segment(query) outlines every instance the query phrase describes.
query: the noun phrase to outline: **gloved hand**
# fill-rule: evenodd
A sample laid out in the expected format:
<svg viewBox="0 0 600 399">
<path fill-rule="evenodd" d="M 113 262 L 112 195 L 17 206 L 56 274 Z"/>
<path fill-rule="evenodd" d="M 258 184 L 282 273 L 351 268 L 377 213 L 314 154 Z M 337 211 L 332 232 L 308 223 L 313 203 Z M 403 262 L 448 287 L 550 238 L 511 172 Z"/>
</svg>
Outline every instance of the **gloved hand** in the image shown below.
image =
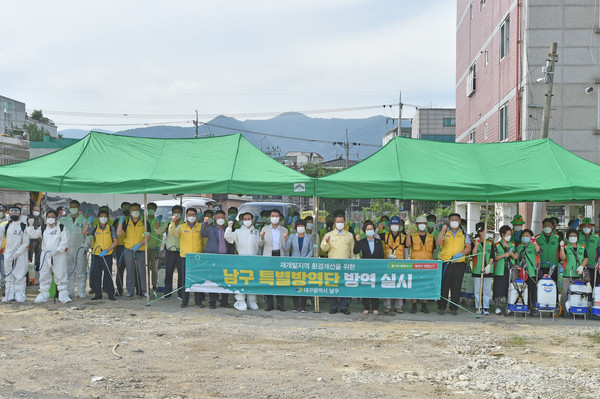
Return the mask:
<svg viewBox="0 0 600 399">
<path fill-rule="evenodd" d="M 120 216 L 119 221 L 119 223 L 122 223 L 120 224 L 124 223 L 125 219 L 125 216 L 121 215 L 123 216 Z"/>
<path fill-rule="evenodd" d="M 160 223 L 162 222 L 163 216 L 164 215 L 158 215 L 157 218 L 157 222 Z"/>
<path fill-rule="evenodd" d="M 228 227 L 231 228 L 232 227 L 234 222 L 232 221 L 228 221 Z"/>
<path fill-rule="evenodd" d="M 486 266 L 484 270 L 484 274 L 489 274 L 491 271 L 491 265 L 489 264 L 487 265 Z"/>
<path fill-rule="evenodd" d="M 88 223 L 91 225 L 93 225 L 94 219 L 93 217 L 89 217 L 88 219 Z"/>
<path fill-rule="evenodd" d="M 581 264 L 577 269 L 577 273 L 580 275 L 584 274 L 583 273 L 583 267 Z"/>
<path fill-rule="evenodd" d="M 108 254 L 108 250 L 104 250 L 102 251 L 101 251 L 99 255 L 100 257 L 104 257 Z"/>
<path fill-rule="evenodd" d="M 460 259 L 464 256 L 462 253 L 463 252 L 460 252 L 454 255 L 453 256 L 451 260 L 455 262 L 456 261 Z"/>
<path fill-rule="evenodd" d="M 560 242 L 560 246 L 563 247 L 565 246 L 564 242 L 562 239 Z"/>
<path fill-rule="evenodd" d="M 33 226 L 34 222 L 34 220 L 35 219 L 32 218 L 28 219 L 28 224 L 29 226 Z"/>
<path fill-rule="evenodd" d="M 59 253 L 58 250 L 54 249 L 56 250 L 53 250 L 50 252 L 50 256 L 53 257 L 54 257 Z"/>
<path fill-rule="evenodd" d="M 132 248 L 133 251 L 136 252 L 140 249 L 141 245 L 141 243 L 137 243 L 139 244 L 135 244 Z"/>
<path fill-rule="evenodd" d="M 533 236 L 532 238 L 531 236 L 531 241 L 533 244 L 537 243 L 537 237 Z"/>
</svg>

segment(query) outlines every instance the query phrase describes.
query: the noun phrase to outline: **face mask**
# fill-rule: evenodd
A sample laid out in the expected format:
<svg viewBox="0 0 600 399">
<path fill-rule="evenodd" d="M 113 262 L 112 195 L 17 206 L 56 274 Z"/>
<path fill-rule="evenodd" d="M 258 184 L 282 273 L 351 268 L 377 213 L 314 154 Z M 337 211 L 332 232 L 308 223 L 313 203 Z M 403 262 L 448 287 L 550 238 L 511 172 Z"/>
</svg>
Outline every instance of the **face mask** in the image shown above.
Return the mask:
<svg viewBox="0 0 600 399">
<path fill-rule="evenodd" d="M 531 237 L 527 236 L 526 237 L 522 237 L 521 241 L 522 241 L 523 244 L 527 244 L 531 242 Z"/>
<path fill-rule="evenodd" d="M 457 221 L 451 221 L 450 223 L 450 227 L 453 229 L 457 229 L 459 226 L 459 222 Z"/>
<path fill-rule="evenodd" d="M 304 234 L 305 232 L 306 231 L 304 226 L 298 226 L 297 231 L 300 234 Z"/>
<path fill-rule="evenodd" d="M 516 225 L 518 226 L 514 226 L 514 231 L 517 232 L 522 230 L 522 226 L 520 225 Z"/>
<path fill-rule="evenodd" d="M 173 215 L 176 219 L 180 219 L 181 218 L 181 214 L 177 213 L 174 213 Z"/>
<path fill-rule="evenodd" d="M 195 223 L 197 219 L 195 216 L 188 216 L 187 219 L 188 222 L 191 223 Z"/>
<path fill-rule="evenodd" d="M 366 230 L 366 234 L 369 238 L 370 237 L 374 236 L 375 233 L 374 230 L 370 229 L 368 230 Z"/>
<path fill-rule="evenodd" d="M 122 210 L 123 215 L 127 217 L 130 216 L 130 210 L 128 209 L 124 210 Z"/>
<path fill-rule="evenodd" d="M 307 223 L 306 228 L 308 230 L 312 230 L 313 228 L 313 223 Z"/>
<path fill-rule="evenodd" d="M 148 210 L 148 215 L 151 216 L 153 216 L 155 214 L 155 210 L 151 209 Z"/>
<path fill-rule="evenodd" d="M 486 236 L 487 239 L 493 239 L 494 235 L 491 233 L 487 233 Z"/>
<path fill-rule="evenodd" d="M 425 231 L 427 227 L 427 225 L 422 223 L 421 223 L 417 225 L 418 230 L 421 231 Z"/>
<path fill-rule="evenodd" d="M 101 217 L 100 216 L 99 221 L 102 224 L 106 224 L 108 220 L 108 218 L 106 217 Z"/>
<path fill-rule="evenodd" d="M 209 218 L 207 223 L 209 224 L 213 224 L 214 220 L 213 218 Z"/>
<path fill-rule="evenodd" d="M 224 225 L 225 223 L 225 219 L 221 218 L 220 218 L 216 220 L 216 224 L 220 226 Z"/>
<path fill-rule="evenodd" d="M 252 221 L 250 220 L 244 220 L 243 222 L 244 226 L 249 228 L 250 227 L 252 226 Z"/>
<path fill-rule="evenodd" d="M 392 232 L 398 232 L 400 230 L 400 226 L 396 224 L 393 225 L 392 224 L 390 228 Z"/>
<path fill-rule="evenodd" d="M 584 228 L 582 229 L 584 233 L 585 234 L 587 235 L 591 233 L 591 228 Z"/>
<path fill-rule="evenodd" d="M 577 242 L 578 241 L 578 237 L 574 236 L 572 236 L 568 238 L 568 241 L 573 244 Z"/>
<path fill-rule="evenodd" d="M 543 227 L 543 232 L 546 234 L 550 234 L 552 232 L 552 228 L 550 227 L 545 227 L 544 229 Z"/>
<path fill-rule="evenodd" d="M 428 221 L 427 224 L 427 228 L 434 228 L 435 224 L 436 223 L 432 221 Z"/>
<path fill-rule="evenodd" d="M 46 222 L 48 225 L 52 225 L 56 223 L 56 219 L 54 218 L 48 218 L 47 217 Z"/>
<path fill-rule="evenodd" d="M 135 218 L 139 218 L 140 214 L 140 211 L 132 211 L 131 214 L 131 216 Z"/>
<path fill-rule="evenodd" d="M 40 212 L 36 211 L 34 211 L 33 213 L 33 217 L 34 216 L 36 217 L 40 215 Z"/>
<path fill-rule="evenodd" d="M 279 217 L 272 217 L 270 218 L 271 224 L 277 225 L 279 223 L 280 219 Z"/>
<path fill-rule="evenodd" d="M 335 225 L 336 229 L 340 231 L 344 229 L 345 225 L 344 223 L 336 223 Z"/>
<path fill-rule="evenodd" d="M 504 240 L 508 242 L 510 242 L 511 238 L 511 237 L 512 236 L 508 235 L 504 237 Z"/>
<path fill-rule="evenodd" d="M 75 215 L 79 212 L 79 208 L 69 208 L 70 213 L 71 215 Z"/>
<path fill-rule="evenodd" d="M 10 217 L 12 221 L 18 221 L 20 218 L 20 216 L 18 215 L 11 215 Z"/>
</svg>

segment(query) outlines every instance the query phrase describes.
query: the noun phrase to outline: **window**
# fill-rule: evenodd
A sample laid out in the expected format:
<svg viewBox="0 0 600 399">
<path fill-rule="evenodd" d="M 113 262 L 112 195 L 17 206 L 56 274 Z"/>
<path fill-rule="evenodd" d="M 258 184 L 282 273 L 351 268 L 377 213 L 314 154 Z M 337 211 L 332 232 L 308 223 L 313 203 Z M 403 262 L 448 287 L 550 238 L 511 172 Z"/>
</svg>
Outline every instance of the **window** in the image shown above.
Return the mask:
<svg viewBox="0 0 600 399">
<path fill-rule="evenodd" d="M 501 60 L 508 54 L 509 48 L 509 19 L 507 18 L 502 24 L 500 28 L 500 60 Z"/>
<path fill-rule="evenodd" d="M 508 138 L 508 104 L 506 103 L 500 108 L 499 113 L 499 141 L 506 141 Z"/>
<path fill-rule="evenodd" d="M 476 63 L 474 63 L 469 69 L 469 73 L 466 85 L 466 94 L 468 97 L 472 95 L 475 92 L 476 88 Z"/>
<path fill-rule="evenodd" d="M 455 118 L 443 118 L 443 126 L 446 127 L 455 127 Z"/>
<path fill-rule="evenodd" d="M 469 133 L 469 139 L 468 143 L 475 143 L 476 141 L 476 133 L 475 129 L 472 129 Z"/>
</svg>

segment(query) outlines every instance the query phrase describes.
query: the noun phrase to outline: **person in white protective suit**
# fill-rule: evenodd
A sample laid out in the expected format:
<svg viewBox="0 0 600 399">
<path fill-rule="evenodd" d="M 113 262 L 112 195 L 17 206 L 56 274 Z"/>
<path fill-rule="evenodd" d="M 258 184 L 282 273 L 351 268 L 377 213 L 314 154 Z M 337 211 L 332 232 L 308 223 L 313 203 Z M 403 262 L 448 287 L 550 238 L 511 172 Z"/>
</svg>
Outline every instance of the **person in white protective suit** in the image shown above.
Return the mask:
<svg viewBox="0 0 600 399">
<path fill-rule="evenodd" d="M 27 227 L 27 233 L 31 239 L 42 239 L 41 253 L 39 293 L 35 300 L 36 304 L 50 301 L 50 289 L 53 272 L 55 281 L 59 294 L 59 301 L 63 303 L 72 302 L 68 294 L 66 254 L 68 245 L 68 235 L 66 230 L 63 225 L 57 223 L 57 212 L 53 210 L 49 210 L 46 215 L 46 222 L 36 229 L 32 226 Z"/>
<path fill-rule="evenodd" d="M 8 223 L 9 219 L 4 206 L 0 204 L 0 228 L 4 228 L 4 225 Z M 3 273 L 0 273 L 0 289 L 2 289 L 5 285 L 4 276 L 3 278 Z M 4 251 L 4 247 L 3 243 L 0 242 L 1 246 L 0 253 L 1 255 Z M 0 262 L 0 268 L 3 266 Z"/>
<path fill-rule="evenodd" d="M 4 258 L 2 275 L 5 280 L 5 295 L 1 302 L 13 301 L 22 302 L 26 301 L 26 275 L 28 271 L 28 253 L 29 237 L 25 232 L 27 225 L 20 220 L 21 210 L 15 206 L 9 209 L 10 222 L 0 227 L 0 241 L 6 237 L 6 246 L 4 250 Z"/>
<path fill-rule="evenodd" d="M 87 298 L 86 288 L 87 256 L 87 250 L 89 246 L 89 241 L 82 231 L 87 223 L 87 219 L 79 213 L 79 209 L 80 205 L 78 201 L 72 200 L 69 206 L 69 214 L 59 219 L 59 223 L 63 225 L 68 234 L 68 249 L 66 257 L 67 271 L 68 294 L 72 299 L 75 295 L 75 288 L 74 282 L 77 281 L 77 292 L 79 298 Z"/>
<path fill-rule="evenodd" d="M 225 240 L 231 244 L 235 243 L 239 255 L 250 255 L 254 256 L 258 255 L 259 247 L 259 232 L 253 225 L 253 215 L 248 212 L 241 215 L 242 221 L 241 227 L 233 231 L 233 221 L 228 221 L 228 226 L 224 234 Z M 234 308 L 241 311 L 245 311 L 249 308 L 253 310 L 258 310 L 259 308 L 256 301 L 256 295 L 250 294 L 247 295 L 247 304 L 246 301 L 246 294 L 235 293 L 235 299 Z"/>
</svg>

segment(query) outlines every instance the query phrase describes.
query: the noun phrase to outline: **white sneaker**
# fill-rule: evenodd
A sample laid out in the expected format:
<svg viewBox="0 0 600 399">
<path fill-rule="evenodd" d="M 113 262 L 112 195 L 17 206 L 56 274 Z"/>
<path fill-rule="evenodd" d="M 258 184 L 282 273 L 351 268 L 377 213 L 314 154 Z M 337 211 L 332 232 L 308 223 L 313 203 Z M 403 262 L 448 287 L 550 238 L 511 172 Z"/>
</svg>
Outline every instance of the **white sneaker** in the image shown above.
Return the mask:
<svg viewBox="0 0 600 399">
<path fill-rule="evenodd" d="M 483 315 L 487 315 L 486 316 L 490 314 L 488 309 L 483 309 Z"/>
<path fill-rule="evenodd" d="M 67 303 L 72 302 L 71 298 L 69 296 L 66 292 L 59 292 L 59 301 L 62 303 Z"/>
<path fill-rule="evenodd" d="M 49 294 L 45 293 L 39 293 L 34 302 L 35 303 L 44 303 L 49 301 Z"/>
<path fill-rule="evenodd" d="M 500 315 L 502 312 L 500 308 L 498 306 L 495 310 L 495 314 L 498 315 Z"/>
<path fill-rule="evenodd" d="M 249 300 L 248 303 L 248 307 L 252 310 L 258 310 L 259 308 L 255 300 Z"/>
</svg>

